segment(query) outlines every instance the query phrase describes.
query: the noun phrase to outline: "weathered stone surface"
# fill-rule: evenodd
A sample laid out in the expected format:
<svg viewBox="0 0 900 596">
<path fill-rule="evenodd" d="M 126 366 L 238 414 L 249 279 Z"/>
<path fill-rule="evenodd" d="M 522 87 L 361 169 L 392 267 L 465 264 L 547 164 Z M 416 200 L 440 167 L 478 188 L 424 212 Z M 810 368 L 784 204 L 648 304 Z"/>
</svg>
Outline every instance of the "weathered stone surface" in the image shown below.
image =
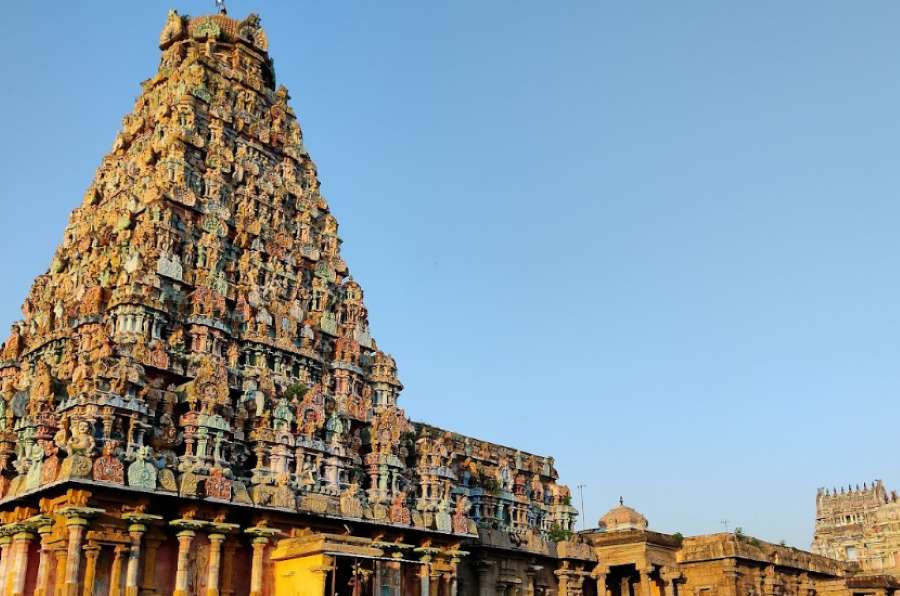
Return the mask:
<svg viewBox="0 0 900 596">
<path fill-rule="evenodd" d="M 812 551 L 839 560 L 856 562 L 864 572 L 900 575 L 900 504 L 896 492 L 887 492 L 881 480 L 876 480 L 872 484 L 831 490 L 819 489 L 816 501 L 816 523 Z"/>
<path fill-rule="evenodd" d="M 285 88 L 277 86 L 258 17 L 238 21 L 222 14 L 191 19 L 172 12 L 162 37 L 160 71 L 147 82 L 71 220 L 47 272 L 36 279 L 0 357 L 0 498 L 62 479 L 91 479 L 135 488 L 224 501 L 235 499 L 277 509 L 313 508 L 386 523 L 472 536 L 478 527 L 545 538 L 552 530 L 573 530 L 575 512 L 550 460 L 409 421 L 397 402 L 401 388 L 394 361 L 372 339 L 362 292 L 341 256 L 337 221 L 330 213 Z"/>
</svg>

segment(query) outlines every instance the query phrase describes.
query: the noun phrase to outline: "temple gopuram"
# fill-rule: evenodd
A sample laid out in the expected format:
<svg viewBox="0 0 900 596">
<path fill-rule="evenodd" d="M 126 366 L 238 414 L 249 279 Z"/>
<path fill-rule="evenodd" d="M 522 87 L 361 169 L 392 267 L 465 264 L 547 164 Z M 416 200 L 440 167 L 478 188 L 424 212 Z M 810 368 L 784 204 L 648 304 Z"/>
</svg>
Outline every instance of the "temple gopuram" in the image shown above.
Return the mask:
<svg viewBox="0 0 900 596">
<path fill-rule="evenodd" d="M 900 577 L 900 502 L 896 491 L 888 492 L 880 479 L 873 483 L 832 489 L 819 489 L 816 498 L 816 523 L 812 550 L 819 554 L 858 564 L 864 571 L 872 573 L 884 573 Z"/>
<path fill-rule="evenodd" d="M 458 594 L 580 594 L 596 558 L 588 545 L 572 537 L 576 513 L 550 459 L 410 421 L 397 403 L 402 388 L 395 363 L 370 334 L 363 292 L 341 257 L 337 223 L 324 198 L 286 88 L 277 85 L 266 37 L 256 14 L 239 21 L 224 14 L 190 18 L 171 11 L 160 38 L 159 72 L 147 81 L 67 227 L 46 273 L 35 280 L 0 355 L 0 595 L 305 595 L 454 596 Z"/>
</svg>

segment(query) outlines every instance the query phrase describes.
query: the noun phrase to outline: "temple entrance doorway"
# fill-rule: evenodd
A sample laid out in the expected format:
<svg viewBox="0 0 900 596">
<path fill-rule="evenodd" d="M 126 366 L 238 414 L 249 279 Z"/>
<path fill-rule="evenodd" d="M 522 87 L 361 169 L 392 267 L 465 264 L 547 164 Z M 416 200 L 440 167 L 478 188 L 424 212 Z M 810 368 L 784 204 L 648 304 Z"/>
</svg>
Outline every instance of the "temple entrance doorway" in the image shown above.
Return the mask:
<svg viewBox="0 0 900 596">
<path fill-rule="evenodd" d="M 374 584 L 375 566 L 375 560 L 346 557 L 337 557 L 326 582 L 326 595 L 333 596 L 380 596 L 375 590 Z"/>
<path fill-rule="evenodd" d="M 396 560 L 347 556 L 336 556 L 327 575 L 324 596 L 418 596 L 418 563 L 406 563 Z"/>
<path fill-rule="evenodd" d="M 607 578 L 606 584 L 608 596 L 640 596 L 640 576 L 634 564 L 611 566 Z"/>
</svg>

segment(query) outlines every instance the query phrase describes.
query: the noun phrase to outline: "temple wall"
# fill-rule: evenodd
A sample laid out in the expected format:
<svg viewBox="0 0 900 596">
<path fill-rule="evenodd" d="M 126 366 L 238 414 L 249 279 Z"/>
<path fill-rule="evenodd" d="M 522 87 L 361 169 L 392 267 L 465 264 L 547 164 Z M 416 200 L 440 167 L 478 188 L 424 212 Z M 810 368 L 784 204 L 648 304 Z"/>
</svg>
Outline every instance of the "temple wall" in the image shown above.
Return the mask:
<svg viewBox="0 0 900 596">
<path fill-rule="evenodd" d="M 326 575 L 323 570 L 331 564 L 326 556 L 319 554 L 308 557 L 279 561 L 274 564 L 274 581 L 275 593 L 279 596 L 321 596 L 325 593 L 326 585 Z"/>
</svg>

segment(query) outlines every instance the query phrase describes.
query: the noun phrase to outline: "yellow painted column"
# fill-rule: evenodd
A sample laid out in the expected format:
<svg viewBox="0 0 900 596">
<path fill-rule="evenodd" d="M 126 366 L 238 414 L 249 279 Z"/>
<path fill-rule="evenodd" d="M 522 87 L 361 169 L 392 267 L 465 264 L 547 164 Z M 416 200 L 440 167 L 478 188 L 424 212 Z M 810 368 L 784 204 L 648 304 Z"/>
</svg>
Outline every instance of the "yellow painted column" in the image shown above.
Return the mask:
<svg viewBox="0 0 900 596">
<path fill-rule="evenodd" d="M 651 578 L 652 568 L 649 568 L 640 570 L 641 583 L 641 587 L 643 596 L 652 596 L 652 580 Z"/>
<path fill-rule="evenodd" d="M 252 541 L 251 577 L 250 586 L 250 596 L 261 596 L 263 588 L 263 575 L 265 550 L 271 539 L 281 534 L 279 530 L 266 527 L 264 523 L 254 527 L 246 528 L 244 533 L 254 537 Z"/>
<path fill-rule="evenodd" d="M 208 537 L 210 544 L 209 556 L 207 572 L 207 596 L 219 596 L 219 583 L 221 563 L 221 552 L 222 544 L 225 539 L 225 535 L 220 533 L 210 533 Z"/>
<path fill-rule="evenodd" d="M 7 590 L 7 586 L 10 582 L 11 559 L 13 558 L 12 537 L 8 535 L 0 536 L 0 594 L 6 594 Z"/>
<path fill-rule="evenodd" d="M 601 573 L 595 573 L 594 577 L 596 585 L 596 590 L 597 596 L 606 596 L 607 594 L 606 584 L 607 580 L 607 573 L 603 572 Z"/>
<path fill-rule="evenodd" d="M 170 525 L 180 530 L 176 535 L 178 539 L 179 549 L 178 547 L 176 574 L 173 596 L 188 596 L 188 579 L 190 559 L 190 552 L 191 546 L 196 535 L 196 530 L 203 528 L 210 523 L 208 522 L 191 518 L 183 518 L 170 521 Z"/>
<path fill-rule="evenodd" d="M 55 596 L 65 596 L 65 572 L 67 556 L 67 548 L 63 545 L 54 551 L 56 562 L 54 585 L 54 592 Z"/>
<path fill-rule="evenodd" d="M 110 577 L 110 587 L 109 596 L 120 596 L 121 592 L 122 576 L 122 562 L 124 556 L 128 550 L 128 547 L 121 545 L 117 545 L 114 550 L 114 557 L 111 568 Z"/>
<path fill-rule="evenodd" d="M 188 569 L 190 549 L 191 545 L 196 534 L 193 530 L 183 530 L 177 533 L 179 546 L 177 558 L 175 585 L 173 596 L 188 596 Z"/>
<path fill-rule="evenodd" d="M 261 596 L 263 585 L 263 570 L 265 549 L 269 542 L 269 537 L 258 536 L 252 540 L 252 559 L 250 589 L 250 596 Z"/>
<path fill-rule="evenodd" d="M 44 596 L 48 595 L 50 574 L 52 566 L 52 552 L 49 545 L 52 530 L 52 526 L 48 524 L 38 527 L 37 533 L 39 533 L 41 542 L 37 575 L 37 581 L 35 589 L 35 596 Z"/>
<path fill-rule="evenodd" d="M 12 545 L 12 552 L 14 556 L 12 562 L 14 568 L 8 571 L 12 577 L 10 594 L 13 596 L 22 596 L 24 593 L 25 582 L 28 566 L 30 544 L 35 535 L 27 531 L 23 531 L 14 535 Z"/>
<path fill-rule="evenodd" d="M 78 592 L 82 545 L 84 534 L 90 518 L 104 511 L 96 508 L 71 506 L 63 508 L 57 512 L 66 519 L 67 544 L 65 564 L 62 576 L 57 578 L 57 596 L 76 596 Z"/>
<path fill-rule="evenodd" d="M 67 596 L 76 596 L 78 589 L 78 581 L 81 557 L 81 544 L 83 539 L 85 528 L 88 522 L 84 518 L 78 517 L 72 517 L 66 520 L 68 535 L 68 542 L 65 567 L 64 580 L 64 594 Z"/>
<path fill-rule="evenodd" d="M 100 545 L 89 545 L 83 548 L 85 555 L 85 568 L 83 582 L 83 588 L 82 592 L 83 596 L 92 596 L 93 594 L 96 577 L 96 565 L 101 549 Z"/>
<path fill-rule="evenodd" d="M 139 585 L 140 567 L 142 551 L 142 539 L 148 528 L 147 524 L 153 521 L 161 520 L 163 516 L 143 513 L 138 511 L 123 513 L 121 517 L 124 520 L 130 522 L 128 529 L 131 542 L 128 554 L 125 576 L 125 596 L 138 596 L 140 589 Z"/>
<path fill-rule="evenodd" d="M 220 593 L 223 596 L 234 596 L 233 577 L 235 554 L 237 545 L 233 539 L 230 539 L 225 542 L 223 549 L 224 553 Z"/>
</svg>

